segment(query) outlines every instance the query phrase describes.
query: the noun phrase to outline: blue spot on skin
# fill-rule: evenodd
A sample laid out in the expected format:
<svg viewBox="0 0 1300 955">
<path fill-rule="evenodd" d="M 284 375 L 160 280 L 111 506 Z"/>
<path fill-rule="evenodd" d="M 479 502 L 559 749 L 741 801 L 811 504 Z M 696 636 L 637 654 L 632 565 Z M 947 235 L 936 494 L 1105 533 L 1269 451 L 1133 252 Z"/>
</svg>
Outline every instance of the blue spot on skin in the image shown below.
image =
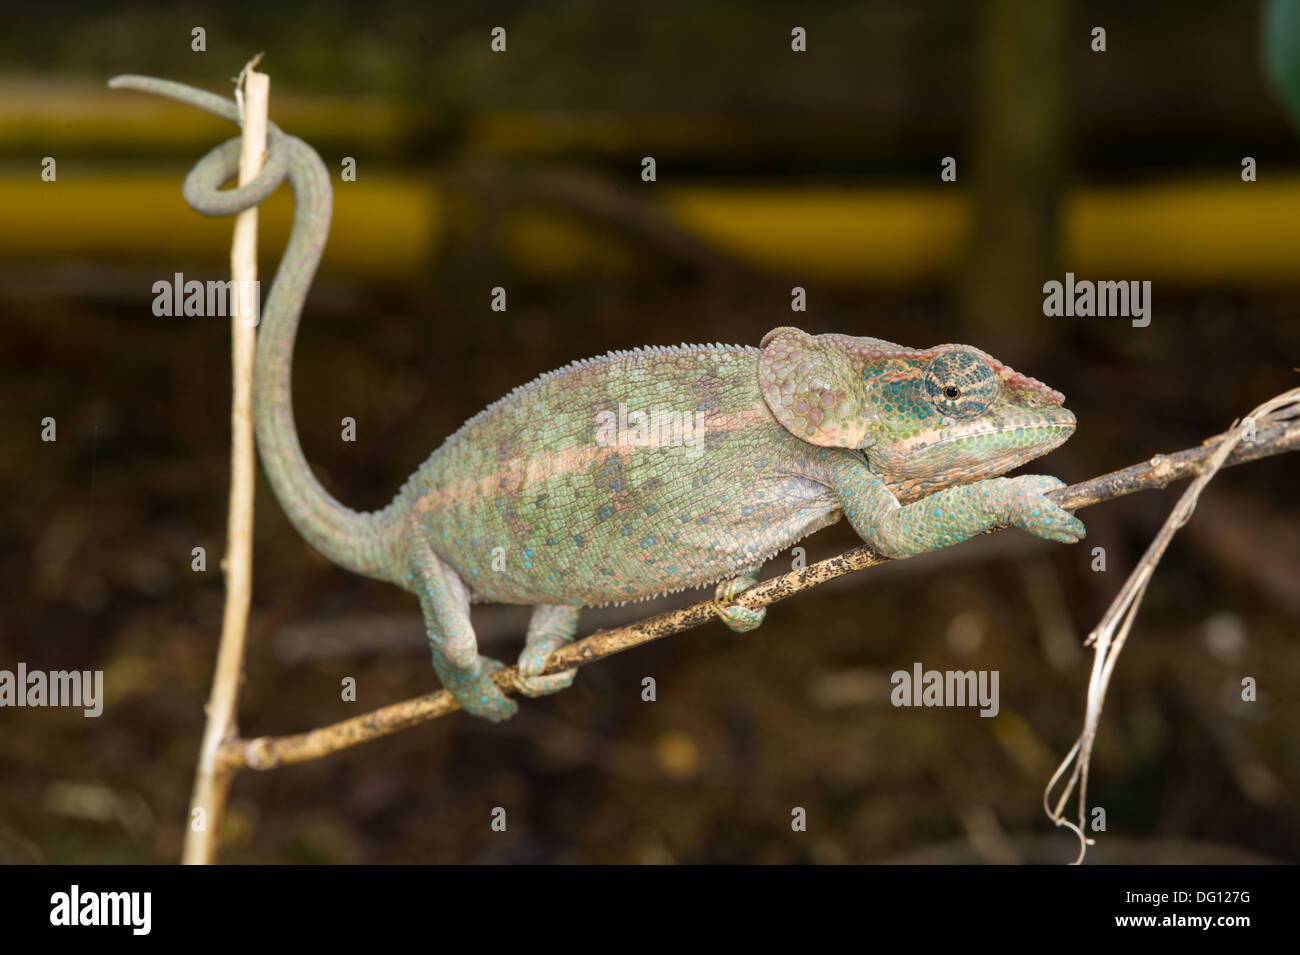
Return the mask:
<svg viewBox="0 0 1300 955">
<path fill-rule="evenodd" d="M 656 505 L 648 505 L 645 510 L 647 515 L 653 515 L 658 509 Z"/>
<path fill-rule="evenodd" d="M 657 542 L 653 536 L 649 536 L 642 540 L 640 546 L 644 549 L 652 546 Z"/>
<path fill-rule="evenodd" d="M 613 506 L 606 504 L 601 506 L 597 513 L 597 520 L 604 520 L 611 516 L 613 512 Z"/>
<path fill-rule="evenodd" d="M 585 542 L 583 536 L 579 534 L 580 535 L 574 535 L 573 537 L 574 543 L 581 547 Z"/>
<path fill-rule="evenodd" d="M 554 546 L 557 542 L 554 537 L 548 537 L 546 541 L 547 546 Z"/>
<path fill-rule="evenodd" d="M 621 531 L 622 536 L 629 536 L 632 532 L 632 525 L 624 525 Z"/>
</svg>

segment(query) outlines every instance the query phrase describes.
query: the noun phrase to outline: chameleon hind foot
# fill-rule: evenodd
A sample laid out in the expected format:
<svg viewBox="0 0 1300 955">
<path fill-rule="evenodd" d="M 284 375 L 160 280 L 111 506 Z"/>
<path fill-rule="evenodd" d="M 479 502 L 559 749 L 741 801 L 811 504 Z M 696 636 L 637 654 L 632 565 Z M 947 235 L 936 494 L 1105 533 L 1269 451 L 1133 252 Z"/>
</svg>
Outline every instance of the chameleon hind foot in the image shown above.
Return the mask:
<svg viewBox="0 0 1300 955">
<path fill-rule="evenodd" d="M 518 711 L 518 704 L 504 695 L 492 678 L 493 674 L 504 666 L 500 662 L 485 656 L 479 656 L 473 665 L 467 668 L 455 667 L 434 655 L 434 668 L 444 688 L 449 691 L 467 713 L 494 722 L 501 722 L 513 716 Z"/>
<path fill-rule="evenodd" d="M 756 629 L 763 623 L 767 611 L 766 607 L 756 609 L 740 606 L 726 606 L 740 593 L 755 585 L 758 581 L 759 567 L 746 570 L 734 578 L 722 582 L 717 585 L 713 601 L 713 609 L 724 624 L 734 632 L 743 633 Z"/>
<path fill-rule="evenodd" d="M 459 576 L 422 542 L 417 541 L 407 554 L 407 573 L 403 584 L 418 596 L 431 648 L 434 669 L 442 685 L 469 714 L 498 723 L 513 716 L 519 705 L 505 695 L 491 677 L 503 664 L 478 653 L 477 641 L 469 617 L 470 592 Z"/>
<path fill-rule="evenodd" d="M 525 647 L 518 660 L 519 677 L 515 682 L 516 688 L 526 696 L 537 697 L 551 694 L 567 688 L 572 684 L 577 672 L 576 668 L 545 675 L 540 675 L 553 651 L 571 643 L 576 632 L 579 608 L 570 606 L 541 605 L 535 608 L 529 624 Z"/>
</svg>

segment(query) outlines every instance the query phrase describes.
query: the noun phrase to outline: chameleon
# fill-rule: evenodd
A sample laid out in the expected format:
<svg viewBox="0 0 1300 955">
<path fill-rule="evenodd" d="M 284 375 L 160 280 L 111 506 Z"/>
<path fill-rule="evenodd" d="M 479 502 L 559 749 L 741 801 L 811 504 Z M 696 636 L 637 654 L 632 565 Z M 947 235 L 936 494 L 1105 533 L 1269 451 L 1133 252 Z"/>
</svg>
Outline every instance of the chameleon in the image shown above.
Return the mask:
<svg viewBox="0 0 1300 955">
<path fill-rule="evenodd" d="M 218 189 L 238 173 L 239 138 L 230 139 L 195 164 L 182 187 L 187 203 L 203 215 L 230 215 L 257 204 L 287 178 L 296 200 L 293 227 L 261 313 L 254 370 L 254 417 L 257 448 L 273 492 L 295 529 L 320 553 L 341 568 L 402 587 L 418 599 L 437 677 L 465 711 L 496 722 L 515 714 L 518 706 L 492 680 L 502 663 L 479 653 L 469 611 L 475 601 L 533 606 L 514 686 L 527 697 L 551 694 L 572 685 L 576 670 L 543 674 L 551 653 L 574 640 L 580 608 L 645 599 L 689 588 L 713 586 L 716 616 L 736 633 L 758 628 L 767 611 L 731 604 L 775 554 L 842 518 L 870 547 L 886 557 L 903 558 L 949 546 L 991 529 L 1013 526 L 1050 540 L 1073 544 L 1086 535 L 1082 522 L 1044 496 L 1063 482 L 1050 475 L 1002 476 L 1067 441 L 1077 422 L 1060 393 L 972 346 L 954 343 L 916 349 L 874 338 L 774 328 L 754 346 L 714 344 L 642 347 L 575 361 L 518 387 L 468 420 L 413 473 L 386 508 L 368 514 L 335 501 L 316 479 L 299 445 L 291 402 L 291 359 L 304 302 L 328 235 L 333 197 L 326 168 L 311 146 L 269 124 L 267 157 L 261 173 L 243 188 Z M 121 75 L 110 86 L 166 95 L 240 124 L 237 104 L 205 91 L 160 79 Z"/>
</svg>

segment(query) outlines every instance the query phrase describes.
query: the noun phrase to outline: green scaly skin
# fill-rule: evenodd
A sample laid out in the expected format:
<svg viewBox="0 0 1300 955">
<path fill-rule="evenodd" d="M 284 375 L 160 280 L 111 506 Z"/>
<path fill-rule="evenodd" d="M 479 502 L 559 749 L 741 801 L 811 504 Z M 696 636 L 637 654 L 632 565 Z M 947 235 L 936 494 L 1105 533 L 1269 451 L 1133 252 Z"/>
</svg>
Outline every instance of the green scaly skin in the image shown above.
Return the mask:
<svg viewBox="0 0 1300 955">
<path fill-rule="evenodd" d="M 297 440 L 290 400 L 292 349 L 301 310 L 328 233 L 332 197 L 326 170 L 310 146 L 269 126 L 268 162 L 254 183 L 234 191 L 216 191 L 238 171 L 237 138 L 201 159 L 185 182 L 185 200 L 204 215 L 230 215 L 260 202 L 287 176 L 295 195 L 295 225 L 262 312 L 255 369 L 255 411 L 258 448 L 272 487 L 295 527 L 321 553 L 343 568 L 400 585 L 419 597 L 438 677 L 468 712 L 495 721 L 517 710 L 490 679 L 500 663 L 480 655 L 468 613 L 472 600 L 536 605 L 519 664 L 519 690 L 533 697 L 569 686 L 576 671 L 540 676 L 551 652 L 574 639 L 578 609 L 716 583 L 715 606 L 724 623 L 740 632 L 759 626 L 766 611 L 727 606 L 771 556 L 843 516 L 874 550 L 899 559 L 954 544 L 995 527 L 1015 526 L 1050 540 L 1073 543 L 1085 536 L 1083 523 L 1042 496 L 1063 482 L 1048 476 L 998 477 L 1066 441 L 1076 425 L 1060 394 L 970 346 L 949 344 L 918 350 L 871 338 L 807 334 L 789 326 L 769 331 L 758 347 L 707 345 L 642 348 L 575 362 L 518 388 L 467 422 L 417 470 L 383 512 L 356 513 L 332 499 L 314 478 Z M 109 85 L 166 95 L 239 122 L 234 102 L 157 78 L 118 77 Z"/>
</svg>

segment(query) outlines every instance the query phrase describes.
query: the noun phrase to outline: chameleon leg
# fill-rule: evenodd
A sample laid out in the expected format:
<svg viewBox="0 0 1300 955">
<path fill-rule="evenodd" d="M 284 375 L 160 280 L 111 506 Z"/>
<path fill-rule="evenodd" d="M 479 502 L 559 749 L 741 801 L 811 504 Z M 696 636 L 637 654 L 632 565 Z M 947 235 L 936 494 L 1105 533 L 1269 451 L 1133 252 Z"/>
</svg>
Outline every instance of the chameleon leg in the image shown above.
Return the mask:
<svg viewBox="0 0 1300 955">
<path fill-rule="evenodd" d="M 469 618 L 469 591 L 453 570 L 441 561 L 426 545 L 417 544 L 407 559 L 407 585 L 419 598 L 431 647 L 434 668 L 443 687 L 449 691 L 467 713 L 495 722 L 510 718 L 517 710 L 517 704 L 505 696 L 490 677 L 501 666 L 499 662 L 478 654 L 476 638 Z"/>
<path fill-rule="evenodd" d="M 846 455 L 832 470 L 833 487 L 847 519 L 862 539 L 884 556 L 902 558 L 950 546 L 997 526 L 1015 526 L 1044 538 L 1071 544 L 1086 536 L 1084 525 L 1075 516 L 1044 498 L 1042 494 L 1064 485 L 1058 478 L 1042 475 L 987 479 L 938 491 L 910 504 L 901 506 L 877 474 L 872 473 L 862 460 Z"/>
<path fill-rule="evenodd" d="M 741 592 L 753 586 L 758 582 L 761 565 L 757 565 L 743 571 L 735 577 L 720 583 L 716 587 L 713 605 L 715 611 L 724 624 L 734 632 L 741 633 L 752 631 L 761 625 L 766 615 L 767 607 L 755 609 L 739 606 L 725 606 Z"/>
<path fill-rule="evenodd" d="M 516 684 L 520 692 L 530 697 L 546 695 L 570 687 L 578 670 L 571 669 L 543 676 L 539 675 L 553 651 L 572 642 L 576 632 L 579 608 L 559 605 L 539 605 L 534 609 L 528 628 L 525 647 L 518 660 L 519 679 Z"/>
</svg>

